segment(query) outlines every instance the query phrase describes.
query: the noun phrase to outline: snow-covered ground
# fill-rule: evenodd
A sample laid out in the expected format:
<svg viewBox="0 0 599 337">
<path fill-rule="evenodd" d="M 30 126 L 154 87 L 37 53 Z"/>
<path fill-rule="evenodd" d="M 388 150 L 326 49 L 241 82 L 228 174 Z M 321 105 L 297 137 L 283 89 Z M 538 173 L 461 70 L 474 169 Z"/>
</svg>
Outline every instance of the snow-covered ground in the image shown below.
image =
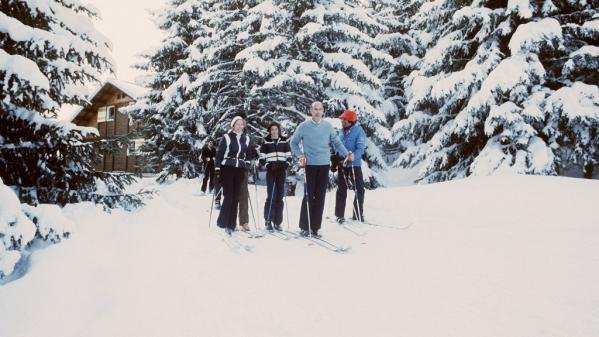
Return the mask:
<svg viewBox="0 0 599 337">
<path fill-rule="evenodd" d="M 32 254 L 29 272 L 24 277 L 0 287 L 0 337 L 187 336 L 489 336 L 498 337 L 599 336 L 599 212 L 597 208 L 599 181 L 533 176 L 493 176 L 423 186 L 393 187 L 366 192 L 367 219 L 383 224 L 414 224 L 406 230 L 367 227 L 368 235 L 361 238 L 330 222 L 324 222 L 322 234 L 332 241 L 353 246 L 347 254 L 334 253 L 300 239 L 285 241 L 271 236 L 246 240 L 255 246 L 253 253 L 231 251 L 220 239 L 213 224 L 208 228 L 210 197 L 195 196 L 199 182 L 182 180 L 160 187 L 160 195 L 149 201 L 145 207 L 134 213 L 116 211 L 109 215 L 88 204 L 67 206 L 63 213 L 77 225 L 71 238 Z M 299 198 L 289 197 L 291 228 L 297 227 Z M 334 207 L 330 193 L 325 210 L 329 215 Z M 259 186 L 259 200 L 264 201 L 264 188 Z"/>
</svg>

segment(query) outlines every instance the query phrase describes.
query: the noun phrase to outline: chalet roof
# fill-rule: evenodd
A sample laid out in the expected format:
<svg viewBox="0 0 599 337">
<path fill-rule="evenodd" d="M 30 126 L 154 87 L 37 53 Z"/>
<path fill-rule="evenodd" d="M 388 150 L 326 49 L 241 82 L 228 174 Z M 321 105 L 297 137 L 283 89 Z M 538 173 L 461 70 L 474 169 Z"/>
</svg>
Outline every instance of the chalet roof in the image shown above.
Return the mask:
<svg viewBox="0 0 599 337">
<path fill-rule="evenodd" d="M 100 95 L 105 92 L 110 91 L 109 88 L 113 90 L 116 89 L 121 91 L 131 98 L 136 100 L 142 97 L 147 93 L 149 89 L 144 87 L 139 86 L 133 83 L 128 82 L 112 78 L 108 78 L 103 84 L 99 86 L 93 91 L 89 94 L 87 98 L 91 106 L 94 100 Z M 71 115 L 63 119 L 65 119 L 72 122 L 85 110 L 87 106 L 83 106 L 73 111 Z"/>
</svg>

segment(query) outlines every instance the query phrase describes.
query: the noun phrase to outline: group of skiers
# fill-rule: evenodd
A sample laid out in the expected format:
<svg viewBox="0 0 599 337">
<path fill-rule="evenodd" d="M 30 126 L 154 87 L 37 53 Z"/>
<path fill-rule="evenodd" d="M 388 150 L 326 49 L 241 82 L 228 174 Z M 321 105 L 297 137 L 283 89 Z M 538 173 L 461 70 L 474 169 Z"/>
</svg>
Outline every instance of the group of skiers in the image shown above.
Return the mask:
<svg viewBox="0 0 599 337">
<path fill-rule="evenodd" d="M 319 231 L 321 227 L 330 170 L 337 173 L 337 186 L 335 210 L 336 221 L 341 224 L 345 222 L 344 214 L 348 187 L 356 191 L 353 203 L 353 219 L 364 221 L 363 207 L 365 190 L 361 166 L 361 159 L 365 149 L 365 132 L 357 122 L 357 115 L 354 111 L 346 110 L 339 116 L 343 128 L 337 133 L 331 124 L 323 119 L 324 107 L 321 102 L 313 102 L 310 107 L 311 119 L 302 122 L 296 129 L 290 140 L 282 135 L 280 125 L 275 122 L 270 124 L 260 146 L 255 146 L 245 130 L 246 124 L 244 113 L 237 114 L 230 122 L 231 130 L 223 135 L 216 148 L 213 141 L 209 141 L 202 151 L 202 159 L 205 169 L 202 191 L 206 191 L 207 181 L 210 181 L 209 188 L 217 205 L 221 207 L 217 220 L 217 226 L 224 229 L 228 235 L 235 230 L 238 214 L 241 230 L 249 231 L 248 200 L 249 202 L 248 181 L 251 160 L 259 159 L 259 164 L 266 168 L 267 196 L 264 207 L 265 228 L 270 231 L 282 229 L 287 169 L 291 166 L 293 158 L 297 158 L 300 167 L 304 168 L 304 192 L 299 221 L 300 235 L 305 236 L 320 237 Z"/>
</svg>

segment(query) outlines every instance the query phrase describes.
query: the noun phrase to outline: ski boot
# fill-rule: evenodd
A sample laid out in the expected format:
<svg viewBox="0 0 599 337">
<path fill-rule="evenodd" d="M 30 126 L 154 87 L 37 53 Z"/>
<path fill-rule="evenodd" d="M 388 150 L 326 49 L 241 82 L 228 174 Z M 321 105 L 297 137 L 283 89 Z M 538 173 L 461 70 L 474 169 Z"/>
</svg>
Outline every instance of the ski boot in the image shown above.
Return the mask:
<svg viewBox="0 0 599 337">
<path fill-rule="evenodd" d="M 273 231 L 273 227 L 270 221 L 266 221 L 265 223 L 265 227 L 267 231 L 271 232 Z"/>
</svg>

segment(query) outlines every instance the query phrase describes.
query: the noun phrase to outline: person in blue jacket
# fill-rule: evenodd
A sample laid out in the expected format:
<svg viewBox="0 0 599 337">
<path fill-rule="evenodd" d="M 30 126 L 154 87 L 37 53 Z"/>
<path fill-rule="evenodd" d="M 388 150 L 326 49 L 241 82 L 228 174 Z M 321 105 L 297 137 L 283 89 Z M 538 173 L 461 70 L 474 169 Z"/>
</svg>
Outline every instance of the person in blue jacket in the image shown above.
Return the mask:
<svg viewBox="0 0 599 337">
<path fill-rule="evenodd" d="M 244 133 L 245 121 L 242 116 L 235 116 L 231 122 L 231 130 L 221 138 L 216 153 L 215 165 L 217 180 L 222 181 L 222 190 L 223 200 L 217 221 L 217 226 L 224 229 L 229 236 L 235 229 L 240 195 L 247 164 L 245 159 L 250 157 L 250 140 L 246 133 Z"/>
<path fill-rule="evenodd" d="M 354 154 L 354 160 L 350 162 L 341 162 L 333 163 L 333 165 L 339 165 L 338 170 L 338 175 L 335 210 L 336 221 L 340 224 L 345 222 L 344 216 L 346 204 L 348 185 L 352 186 L 355 192 L 355 196 L 353 202 L 353 214 L 352 219 L 364 222 L 364 209 L 363 209 L 365 190 L 363 176 L 361 168 L 361 158 L 365 150 L 365 142 L 366 138 L 365 133 L 361 126 L 357 122 L 357 114 L 351 110 L 345 110 L 339 117 L 342 124 L 342 128 L 339 132 L 339 137 L 343 143 L 346 149 Z"/>
<path fill-rule="evenodd" d="M 305 168 L 305 190 L 301 208 L 299 224 L 302 236 L 311 236 L 320 237 L 319 231 L 321 227 L 330 167 L 331 146 L 348 161 L 353 161 L 353 154 L 348 152 L 330 123 L 322 119 L 324 112 L 324 108 L 322 102 L 313 102 L 310 108 L 312 118 L 301 123 L 297 128 L 290 142 L 291 150 L 294 156 L 298 157 L 300 166 Z"/>
</svg>

